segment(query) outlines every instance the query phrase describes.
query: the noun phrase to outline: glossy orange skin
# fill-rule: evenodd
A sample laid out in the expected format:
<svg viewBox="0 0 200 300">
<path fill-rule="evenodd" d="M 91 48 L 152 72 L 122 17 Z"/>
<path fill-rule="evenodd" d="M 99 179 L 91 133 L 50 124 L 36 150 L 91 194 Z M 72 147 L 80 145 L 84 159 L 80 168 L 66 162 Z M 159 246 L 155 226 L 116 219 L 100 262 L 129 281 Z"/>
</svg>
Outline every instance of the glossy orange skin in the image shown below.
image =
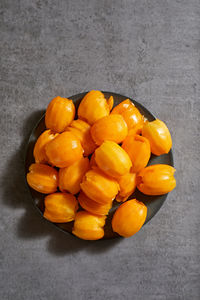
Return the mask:
<svg viewBox="0 0 200 300">
<path fill-rule="evenodd" d="M 86 211 L 81 211 L 76 214 L 75 218 L 74 227 L 72 231 L 73 234 L 82 239 L 87 240 L 96 240 L 101 239 L 104 235 L 104 230 L 103 228 L 105 224 L 105 216 L 100 216 L 92 214 Z"/>
<path fill-rule="evenodd" d="M 136 187 L 136 174 L 134 173 L 128 173 L 124 175 L 120 177 L 119 177 L 117 181 L 118 181 L 120 187 L 120 191 L 118 195 L 116 197 L 116 201 L 121 202 L 122 202 L 126 201 L 131 194 L 135 191 Z"/>
<path fill-rule="evenodd" d="M 67 167 L 74 163 L 75 162 L 81 159 L 83 155 L 83 149 L 79 140 L 79 139 L 70 132 L 64 132 L 60 134 L 46 145 L 46 152 L 48 159 L 52 165 L 62 168 L 63 167 Z"/>
<path fill-rule="evenodd" d="M 59 189 L 62 191 L 67 191 L 71 193 L 72 194 L 77 194 L 80 190 L 80 184 L 85 174 L 89 169 L 89 160 L 86 156 L 85 158 L 82 158 L 73 164 L 68 167 L 64 168 L 61 168 L 59 171 Z"/>
<path fill-rule="evenodd" d="M 120 147 L 117 143 L 110 141 L 105 141 L 95 151 L 95 160 L 99 168 L 108 175 L 114 177 L 118 177 L 124 175 L 129 172 L 131 167 L 132 167 L 132 163 L 128 155 L 125 150 Z"/>
<path fill-rule="evenodd" d="M 96 122 L 94 124 L 91 128 L 91 134 L 92 138 L 95 142 L 97 145 L 101 145 L 104 141 L 108 140 L 109 141 L 113 141 L 117 143 L 121 143 L 124 140 L 128 133 L 128 128 L 126 123 L 121 115 L 117 114 L 109 114 L 111 115 L 102 118 Z"/>
<path fill-rule="evenodd" d="M 94 152 L 97 146 L 96 147 L 95 143 L 92 138 L 91 135 L 90 131 L 91 127 L 89 124 L 82 120 L 78 119 L 76 121 L 75 119 L 67 129 L 67 131 L 69 131 L 73 133 L 80 141 L 84 151 L 84 156 L 87 156 Z"/>
<path fill-rule="evenodd" d="M 93 153 L 90 159 L 90 168 L 97 167 L 97 165 L 95 159 L 95 153 Z"/>
<path fill-rule="evenodd" d="M 144 122 L 144 118 L 142 115 L 132 102 L 128 99 L 127 99 L 123 101 L 115 107 L 113 109 L 111 113 L 112 114 L 121 114 L 127 124 L 129 130 L 139 124 L 143 124 Z"/>
<path fill-rule="evenodd" d="M 81 191 L 78 197 L 78 201 L 82 208 L 91 213 L 99 215 L 107 215 L 112 205 L 112 200 L 110 203 L 102 204 L 101 204 L 89 198 Z"/>
<path fill-rule="evenodd" d="M 39 192 L 45 194 L 53 193 L 57 190 L 58 184 L 58 172 L 54 168 L 47 165 L 41 164 L 32 164 L 29 168 L 29 173 L 27 173 L 27 181 L 30 187 Z"/>
<path fill-rule="evenodd" d="M 66 193 L 54 193 L 45 197 L 44 203 L 45 203 L 44 217 L 50 221 L 52 222 L 59 223 L 64 223 L 73 221 L 75 218 L 75 214 L 78 208 L 78 203 L 76 199 L 72 194 Z"/>
<path fill-rule="evenodd" d="M 158 119 L 155 120 L 151 122 L 146 122 L 143 127 L 142 131 L 142 135 L 148 139 L 150 143 L 151 147 L 151 152 L 156 155 L 158 156 L 169 152 L 172 146 L 172 139 L 169 130 L 166 125 L 165 123 Z"/>
<path fill-rule="evenodd" d="M 175 169 L 171 166 L 163 164 L 156 164 L 158 165 L 153 165 L 145 168 L 138 173 L 136 181 L 137 181 L 137 188 L 143 193 L 147 195 L 162 195 L 167 193 L 173 190 L 176 186 L 176 181 L 174 177 L 174 175 Z"/>
<path fill-rule="evenodd" d="M 63 132 L 68 125 L 73 121 L 75 114 L 75 107 L 72 100 L 66 99 L 68 98 L 64 98 L 57 96 L 59 97 L 54 98 L 49 104 L 46 111 L 45 118 L 45 124 L 47 129 L 50 129 L 54 131 L 59 133 Z"/>
<path fill-rule="evenodd" d="M 46 148 L 47 143 L 54 139 L 58 134 L 59 133 L 55 133 L 50 130 L 45 130 L 39 137 L 36 142 L 35 146 L 34 147 L 33 153 L 35 160 L 36 163 L 48 163 L 48 159 L 46 153 L 45 146 Z"/>
<path fill-rule="evenodd" d="M 128 136 L 127 136 L 122 145 L 122 147 L 128 154 L 132 162 L 132 166 L 133 164 L 131 171 L 135 173 L 139 172 L 142 169 L 148 164 L 151 154 L 150 144 L 148 140 L 142 136 L 138 135 L 133 135 L 135 136 L 130 135 Z"/>
<path fill-rule="evenodd" d="M 113 179 L 105 175 L 102 171 L 97 168 L 88 171 L 85 175 L 81 184 L 80 185 L 83 192 L 91 199 L 101 204 L 105 204 L 109 203 L 114 199 L 117 194 L 119 190 L 119 186 L 117 182 Z"/>
<path fill-rule="evenodd" d="M 127 201 L 121 205 L 120 206 L 116 211 L 114 214 L 112 221 L 112 225 L 113 231 L 124 237 L 130 237 L 135 234 L 140 230 L 144 223 L 146 219 L 147 213 L 147 207 L 141 202 L 135 199 L 134 199 Z"/>
<path fill-rule="evenodd" d="M 95 123 L 98 119 L 100 119 L 105 116 L 109 115 L 110 111 L 109 107 L 110 103 L 108 104 L 106 99 L 105 98 L 103 93 L 99 91 L 92 90 L 85 95 L 80 104 L 78 108 L 78 117 L 83 120 L 87 122 L 91 125 Z"/>
</svg>

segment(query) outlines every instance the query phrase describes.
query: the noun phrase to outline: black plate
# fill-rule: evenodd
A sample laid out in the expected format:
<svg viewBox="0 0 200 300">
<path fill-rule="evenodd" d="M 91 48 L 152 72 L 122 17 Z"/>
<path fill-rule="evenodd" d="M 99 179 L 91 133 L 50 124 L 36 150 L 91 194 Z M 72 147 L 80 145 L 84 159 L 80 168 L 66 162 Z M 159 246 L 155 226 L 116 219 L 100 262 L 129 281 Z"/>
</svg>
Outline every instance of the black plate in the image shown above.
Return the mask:
<svg viewBox="0 0 200 300">
<path fill-rule="evenodd" d="M 143 194 L 137 190 L 128 198 L 136 198 L 141 201 L 147 206 L 148 210 L 147 216 L 145 224 L 155 215 L 163 204 L 167 197 L 167 194 L 160 196 L 148 196 Z M 25 172 L 27 175 L 29 166 L 34 163 L 33 150 L 36 141 L 39 136 L 45 129 L 44 114 L 43 116 L 36 125 L 31 134 L 28 142 L 25 163 Z M 108 239 L 118 237 L 118 235 L 112 231 L 111 222 L 112 216 L 115 209 L 120 205 L 114 200 L 114 204 L 106 220 L 105 231 L 104 239 Z M 168 154 L 157 156 L 152 155 L 148 165 L 159 164 L 167 164 L 173 166 L 173 159 L 172 150 Z M 41 214 L 43 214 L 44 208 L 44 199 L 45 195 L 39 193 L 29 187 L 30 192 L 35 206 L 37 207 Z M 148 110 L 139 103 L 129 98 L 135 105 L 144 116 L 150 121 L 154 120 L 155 118 Z M 124 100 L 128 98 L 119 94 L 108 92 L 103 92 L 107 100 L 112 94 L 114 98 L 114 106 L 115 106 Z M 73 221 L 69 223 L 53 223 L 64 232 L 71 233 L 73 225 Z M 72 99 L 76 107 L 77 108 L 81 100 L 86 93 L 81 93 L 68 98 Z"/>
</svg>

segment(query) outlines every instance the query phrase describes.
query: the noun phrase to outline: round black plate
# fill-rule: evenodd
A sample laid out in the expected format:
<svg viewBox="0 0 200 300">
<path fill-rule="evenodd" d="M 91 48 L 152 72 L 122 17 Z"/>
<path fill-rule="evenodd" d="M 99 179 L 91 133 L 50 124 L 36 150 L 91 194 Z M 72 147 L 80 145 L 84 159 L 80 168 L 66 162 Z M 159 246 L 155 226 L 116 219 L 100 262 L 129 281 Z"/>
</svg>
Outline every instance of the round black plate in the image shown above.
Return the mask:
<svg viewBox="0 0 200 300">
<path fill-rule="evenodd" d="M 136 198 L 141 201 L 147 206 L 148 210 L 147 216 L 145 224 L 156 214 L 166 199 L 167 198 L 167 194 L 160 196 L 148 196 L 143 194 L 137 190 L 128 198 Z M 25 163 L 25 172 L 27 175 L 30 164 L 34 163 L 33 150 L 36 141 L 39 136 L 45 129 L 44 114 L 43 116 L 36 125 L 31 134 L 28 142 Z M 110 92 L 103 92 L 107 99 L 112 95 L 114 98 L 114 106 L 115 106 L 124 100 L 128 98 L 132 101 L 142 114 L 150 121 L 154 120 L 155 118 L 148 110 L 139 103 L 129 98 L 122 95 Z M 112 216 L 115 210 L 119 205 L 115 200 L 114 204 L 106 220 L 105 231 L 104 239 L 108 239 L 118 237 L 118 235 L 112 231 L 111 222 Z M 157 156 L 152 155 L 148 165 L 159 164 L 167 164 L 173 166 L 173 159 L 172 150 L 168 154 Z M 35 206 L 37 207 L 41 214 L 43 214 L 44 208 L 44 199 L 45 195 L 39 193 L 29 187 L 30 192 Z M 54 224 L 63 231 L 68 233 L 72 233 L 73 222 L 68 223 L 52 223 Z M 68 98 L 72 99 L 77 109 L 80 102 L 86 93 L 81 93 Z"/>
</svg>

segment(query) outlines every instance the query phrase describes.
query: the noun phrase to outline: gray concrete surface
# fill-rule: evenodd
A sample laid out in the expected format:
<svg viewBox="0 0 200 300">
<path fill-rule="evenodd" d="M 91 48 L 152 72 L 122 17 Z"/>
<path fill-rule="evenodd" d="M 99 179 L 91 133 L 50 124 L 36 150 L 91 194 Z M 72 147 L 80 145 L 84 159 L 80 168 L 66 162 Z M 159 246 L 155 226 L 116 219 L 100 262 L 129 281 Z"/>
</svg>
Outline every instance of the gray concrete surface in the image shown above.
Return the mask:
<svg viewBox="0 0 200 300">
<path fill-rule="evenodd" d="M 199 160 L 200 148 L 200 70 L 199 66 L 200 50 L 200 4 L 198 0 L 148 0 L 74 1 L 55 1 L 1 0 L 1 33 L 0 56 L 1 60 L 0 137 L 0 199 L 1 203 L 0 236 L 0 299 L 30 300 L 35 299 L 52 299 L 87 300 L 91 299 L 178 300 L 200 300 L 200 192 L 199 184 L 200 168 Z M 177 171 L 177 188 L 169 196 L 161 210 L 141 232 L 130 239 L 89 243 L 75 239 L 62 233 L 41 218 L 33 206 L 24 183 L 23 170 L 24 147 L 31 129 L 51 98 L 57 95 L 68 96 L 91 89 L 99 89 L 122 93 L 138 100 L 158 117 L 167 123 L 172 133 L 175 164 Z"/>
</svg>

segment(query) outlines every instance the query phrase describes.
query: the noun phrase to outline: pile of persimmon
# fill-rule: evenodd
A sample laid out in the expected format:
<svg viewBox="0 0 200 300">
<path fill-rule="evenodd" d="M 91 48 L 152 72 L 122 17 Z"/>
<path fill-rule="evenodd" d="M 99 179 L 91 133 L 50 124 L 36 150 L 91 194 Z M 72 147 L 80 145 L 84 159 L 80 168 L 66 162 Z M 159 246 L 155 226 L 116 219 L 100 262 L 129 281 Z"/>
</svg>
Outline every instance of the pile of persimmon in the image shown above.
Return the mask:
<svg viewBox="0 0 200 300">
<path fill-rule="evenodd" d="M 33 154 L 36 162 L 30 166 L 27 176 L 27 181 L 30 187 L 43 194 L 47 194 L 44 200 L 44 218 L 56 223 L 62 223 L 74 221 L 73 234 L 83 239 L 90 240 L 101 239 L 104 235 L 104 229 L 105 221 L 114 200 L 122 203 L 116 210 L 112 219 L 112 225 L 113 231 L 124 237 L 130 237 L 140 230 L 146 220 L 147 208 L 143 203 L 135 199 L 126 200 L 132 195 L 136 188 L 146 195 L 161 195 L 169 192 L 175 188 L 176 184 L 174 176 L 175 169 L 171 166 L 162 164 L 147 166 L 152 152 L 156 156 L 170 152 L 172 144 L 171 135 L 166 125 L 158 119 L 149 122 L 128 98 L 112 109 L 114 101 L 113 97 L 106 99 L 102 92 L 93 90 L 86 94 L 79 105 L 77 112 L 79 118 L 75 119 L 75 107 L 72 100 L 65 98 L 57 97 L 52 100 L 46 109 L 45 120 L 46 130 L 41 134 L 35 144 Z"/>
</svg>

